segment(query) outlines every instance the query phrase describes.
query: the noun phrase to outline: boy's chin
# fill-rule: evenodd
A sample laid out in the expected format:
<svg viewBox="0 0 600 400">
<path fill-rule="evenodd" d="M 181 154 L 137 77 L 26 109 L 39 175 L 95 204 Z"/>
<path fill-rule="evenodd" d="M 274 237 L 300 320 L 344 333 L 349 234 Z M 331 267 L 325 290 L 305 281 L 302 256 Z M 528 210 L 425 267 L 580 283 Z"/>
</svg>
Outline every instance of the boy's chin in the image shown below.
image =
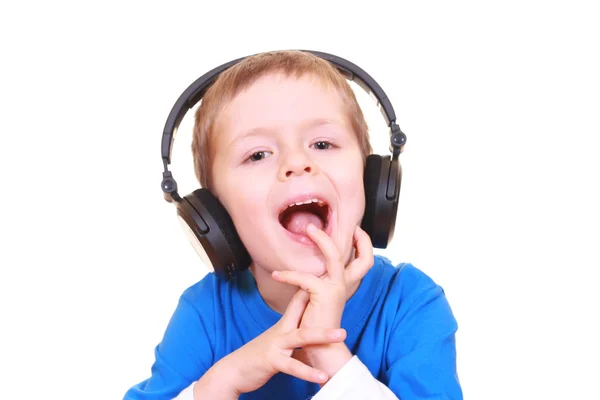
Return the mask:
<svg viewBox="0 0 600 400">
<path fill-rule="evenodd" d="M 257 263 L 253 262 L 250 269 L 254 271 L 255 267 L 269 275 L 274 271 L 296 271 L 310 274 L 314 276 L 321 277 L 327 273 L 327 267 L 324 255 L 320 254 L 318 255 L 296 255 L 286 260 L 281 260 L 272 265 L 269 263 Z"/>
<path fill-rule="evenodd" d="M 295 271 L 307 273 L 315 276 L 320 277 L 327 273 L 327 268 L 325 260 L 322 256 L 307 256 L 303 257 L 299 257 L 295 258 L 293 264 L 287 266 L 287 269 Z"/>
</svg>

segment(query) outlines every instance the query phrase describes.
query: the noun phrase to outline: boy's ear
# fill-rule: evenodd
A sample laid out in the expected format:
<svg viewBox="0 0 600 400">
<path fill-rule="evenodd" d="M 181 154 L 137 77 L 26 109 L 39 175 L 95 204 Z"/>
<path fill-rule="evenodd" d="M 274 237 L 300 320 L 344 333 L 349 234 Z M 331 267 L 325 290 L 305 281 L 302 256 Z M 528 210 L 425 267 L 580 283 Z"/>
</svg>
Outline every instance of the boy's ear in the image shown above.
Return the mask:
<svg viewBox="0 0 600 400">
<path fill-rule="evenodd" d="M 401 181 L 401 168 L 397 158 L 392 160 L 390 156 L 383 156 L 372 154 L 367 157 L 364 175 L 365 203 L 365 213 L 360 227 L 370 236 L 373 246 L 377 248 L 386 248 L 389 243 L 393 238 L 396 222 L 399 196 Z"/>
</svg>

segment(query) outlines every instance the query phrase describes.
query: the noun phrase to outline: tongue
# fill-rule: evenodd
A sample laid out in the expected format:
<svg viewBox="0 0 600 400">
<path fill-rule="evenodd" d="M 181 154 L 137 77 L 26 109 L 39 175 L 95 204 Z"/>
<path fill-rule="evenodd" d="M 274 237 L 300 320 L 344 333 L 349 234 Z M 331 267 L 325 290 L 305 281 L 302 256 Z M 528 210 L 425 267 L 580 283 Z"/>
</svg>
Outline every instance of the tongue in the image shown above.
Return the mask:
<svg viewBox="0 0 600 400">
<path fill-rule="evenodd" d="M 284 220 L 282 224 L 287 230 L 293 233 L 297 234 L 306 235 L 306 228 L 309 223 L 313 224 L 319 229 L 323 229 L 323 223 L 321 219 L 316 214 L 306 211 L 296 211 L 290 213 Z"/>
</svg>

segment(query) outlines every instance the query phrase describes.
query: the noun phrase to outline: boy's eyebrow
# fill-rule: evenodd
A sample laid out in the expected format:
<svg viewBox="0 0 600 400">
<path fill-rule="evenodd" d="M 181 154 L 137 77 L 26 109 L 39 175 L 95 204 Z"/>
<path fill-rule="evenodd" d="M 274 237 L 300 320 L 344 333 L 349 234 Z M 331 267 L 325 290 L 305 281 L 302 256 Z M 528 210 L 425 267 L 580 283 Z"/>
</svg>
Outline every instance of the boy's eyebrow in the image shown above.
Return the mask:
<svg viewBox="0 0 600 400">
<path fill-rule="evenodd" d="M 339 120 L 327 118 L 315 118 L 304 121 L 300 126 L 301 131 L 308 130 L 315 128 L 319 126 L 333 124 L 343 124 Z M 246 131 L 241 134 L 234 139 L 230 144 L 230 146 L 239 141 L 245 138 L 252 136 L 258 136 L 271 133 L 272 129 L 263 127 L 257 127 Z"/>
</svg>

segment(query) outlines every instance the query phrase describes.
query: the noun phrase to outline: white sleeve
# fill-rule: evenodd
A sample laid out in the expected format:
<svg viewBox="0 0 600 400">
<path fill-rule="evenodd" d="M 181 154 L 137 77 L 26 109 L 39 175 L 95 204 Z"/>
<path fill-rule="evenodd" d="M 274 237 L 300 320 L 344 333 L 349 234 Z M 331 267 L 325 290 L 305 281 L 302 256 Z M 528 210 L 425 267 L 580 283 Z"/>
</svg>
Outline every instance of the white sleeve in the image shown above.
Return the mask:
<svg viewBox="0 0 600 400">
<path fill-rule="evenodd" d="M 355 354 L 321 389 L 311 400 L 399 400 L 397 396 L 386 386 L 375 378 Z"/>
<path fill-rule="evenodd" d="M 196 382 L 193 382 L 192 384 L 182 391 L 181 391 L 177 397 L 172 400 L 194 400 L 194 396 L 193 392 L 194 386 Z"/>
<path fill-rule="evenodd" d="M 400 400 L 389 388 L 372 376 L 370 372 L 357 356 L 353 356 L 321 389 L 311 400 Z M 174 400 L 194 400 L 193 391 L 195 382 L 180 393 Z"/>
</svg>

